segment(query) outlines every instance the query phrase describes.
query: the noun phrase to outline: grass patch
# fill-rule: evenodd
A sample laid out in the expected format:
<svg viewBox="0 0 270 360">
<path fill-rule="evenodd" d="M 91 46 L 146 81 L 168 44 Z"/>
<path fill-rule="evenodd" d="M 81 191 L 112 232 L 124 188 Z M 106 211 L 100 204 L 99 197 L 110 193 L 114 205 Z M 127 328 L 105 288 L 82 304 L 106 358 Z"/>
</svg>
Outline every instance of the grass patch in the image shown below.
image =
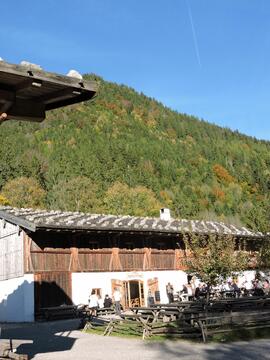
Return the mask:
<svg viewBox="0 0 270 360">
<path fill-rule="evenodd" d="M 124 337 L 133 338 L 140 338 L 142 337 L 142 333 L 136 323 L 133 324 L 119 323 L 116 329 L 115 329 L 111 332 L 110 336 Z M 103 325 L 92 323 L 92 327 L 86 330 L 85 332 L 88 333 L 92 334 L 103 335 L 104 332 L 107 326 L 107 324 Z"/>
<path fill-rule="evenodd" d="M 208 336 L 208 341 L 213 342 L 226 343 L 238 341 L 247 341 L 255 339 L 266 338 L 270 338 L 270 328 L 258 328 L 260 329 L 242 328 L 234 329 L 226 328 L 227 332 L 215 334 Z M 135 321 L 134 323 L 130 322 L 127 323 L 124 322 L 117 324 L 116 328 L 111 332 L 110 336 L 126 338 L 142 339 L 142 328 Z M 144 340 L 151 341 L 164 341 L 169 339 L 175 341 L 182 340 L 186 340 L 194 342 L 203 342 L 201 337 L 196 338 L 187 336 L 176 335 L 168 333 L 163 334 L 154 334 L 150 337 Z M 108 324 L 104 324 L 104 325 L 92 323 L 92 327 L 86 330 L 85 332 L 90 334 L 103 335 L 104 332 Z M 182 328 L 175 321 L 170 323 L 156 323 L 154 327 L 159 327 L 169 329 L 177 329 L 177 327 Z"/>
<path fill-rule="evenodd" d="M 255 339 L 266 338 L 270 338 L 270 328 L 264 328 L 254 329 L 242 328 L 240 329 L 234 329 L 231 331 L 224 333 L 215 334 L 211 336 L 211 339 L 209 336 L 209 340 L 215 342 L 228 342 L 243 341 L 247 341 Z"/>
<path fill-rule="evenodd" d="M 178 340 L 183 337 L 179 334 L 178 335 L 172 332 L 167 331 L 181 329 L 181 325 L 176 322 L 172 322 L 168 323 L 159 322 L 154 324 L 152 328 L 153 332 L 158 328 L 158 333 L 153 333 L 150 337 L 146 337 L 145 340 L 156 341 L 163 341 L 168 339 L 173 340 Z M 143 329 L 141 325 L 136 322 L 132 321 L 127 322 L 123 321 L 118 323 L 110 334 L 109 336 L 114 336 L 118 337 L 142 339 Z M 102 324 L 92 323 L 90 328 L 84 331 L 90 334 L 103 335 L 108 324 Z M 165 333 L 162 333 L 163 329 Z M 159 330 L 162 332 L 160 334 Z"/>
</svg>

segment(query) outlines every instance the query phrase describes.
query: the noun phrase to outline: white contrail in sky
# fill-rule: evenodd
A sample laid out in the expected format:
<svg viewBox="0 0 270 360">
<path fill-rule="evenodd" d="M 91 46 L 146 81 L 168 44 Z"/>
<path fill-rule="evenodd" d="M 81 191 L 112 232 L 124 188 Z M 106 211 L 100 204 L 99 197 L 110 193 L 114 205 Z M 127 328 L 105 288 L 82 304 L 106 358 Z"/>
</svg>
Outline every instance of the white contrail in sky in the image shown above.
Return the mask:
<svg viewBox="0 0 270 360">
<path fill-rule="evenodd" d="M 197 38 L 195 29 L 194 25 L 193 18 L 190 6 L 188 0 L 186 0 L 186 3 L 188 11 L 191 27 L 192 31 L 194 46 L 197 59 L 198 63 L 198 64 L 201 68 L 201 62 L 199 50 Z"/>
</svg>

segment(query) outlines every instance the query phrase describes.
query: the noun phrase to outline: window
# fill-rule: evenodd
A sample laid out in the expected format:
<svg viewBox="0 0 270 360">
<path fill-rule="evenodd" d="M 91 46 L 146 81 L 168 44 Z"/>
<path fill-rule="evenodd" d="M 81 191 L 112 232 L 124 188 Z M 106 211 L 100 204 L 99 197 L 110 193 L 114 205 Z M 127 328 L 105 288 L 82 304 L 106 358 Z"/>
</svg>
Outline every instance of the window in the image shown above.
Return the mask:
<svg viewBox="0 0 270 360">
<path fill-rule="evenodd" d="M 101 288 L 94 288 L 91 290 L 95 292 L 95 294 L 99 297 L 103 297 L 101 296 L 102 294 Z"/>
</svg>

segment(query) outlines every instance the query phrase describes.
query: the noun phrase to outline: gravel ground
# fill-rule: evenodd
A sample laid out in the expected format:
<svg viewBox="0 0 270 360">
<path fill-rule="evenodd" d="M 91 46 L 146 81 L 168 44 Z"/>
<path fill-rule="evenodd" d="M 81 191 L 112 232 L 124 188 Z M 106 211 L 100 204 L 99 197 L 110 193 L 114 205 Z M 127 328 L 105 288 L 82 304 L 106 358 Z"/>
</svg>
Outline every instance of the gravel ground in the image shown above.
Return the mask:
<svg viewBox="0 0 270 360">
<path fill-rule="evenodd" d="M 1 340 L 12 338 L 18 353 L 24 353 L 29 355 L 29 359 L 42 360 L 82 360 L 89 359 L 102 360 L 106 359 L 113 360 L 121 360 L 121 358 L 128 360 L 164 360 L 168 359 L 173 360 L 177 359 L 192 360 L 221 360 L 225 359 L 238 360 L 259 360 L 270 359 L 270 339 L 265 339 L 246 342 L 240 342 L 229 344 L 196 344 L 186 341 L 175 341 L 153 342 L 134 339 L 126 339 L 115 337 L 105 337 L 98 335 L 92 335 L 83 333 L 77 330 L 79 325 L 79 320 L 65 320 L 65 321 L 31 324 L 1 324 L 2 329 Z"/>
</svg>

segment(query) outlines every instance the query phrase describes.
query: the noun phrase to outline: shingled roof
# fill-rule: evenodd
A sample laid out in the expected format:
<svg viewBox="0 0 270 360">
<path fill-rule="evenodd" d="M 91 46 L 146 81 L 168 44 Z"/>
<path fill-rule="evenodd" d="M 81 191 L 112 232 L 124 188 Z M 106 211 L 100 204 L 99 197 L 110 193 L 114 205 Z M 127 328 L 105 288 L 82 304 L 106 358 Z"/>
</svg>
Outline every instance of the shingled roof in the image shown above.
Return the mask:
<svg viewBox="0 0 270 360">
<path fill-rule="evenodd" d="M 264 236 L 261 232 L 253 232 L 244 227 L 238 227 L 220 222 L 196 220 L 174 219 L 167 221 L 157 218 L 126 216 L 105 215 L 74 212 L 50 211 L 43 210 L 6 207 L 0 207 L 0 218 L 34 232 L 38 230 L 49 230 L 92 231 L 114 231 L 137 232 L 152 232 L 177 234 L 182 233 L 194 233 L 201 234 L 216 233 L 232 235 L 242 237 L 260 237 Z"/>
</svg>

